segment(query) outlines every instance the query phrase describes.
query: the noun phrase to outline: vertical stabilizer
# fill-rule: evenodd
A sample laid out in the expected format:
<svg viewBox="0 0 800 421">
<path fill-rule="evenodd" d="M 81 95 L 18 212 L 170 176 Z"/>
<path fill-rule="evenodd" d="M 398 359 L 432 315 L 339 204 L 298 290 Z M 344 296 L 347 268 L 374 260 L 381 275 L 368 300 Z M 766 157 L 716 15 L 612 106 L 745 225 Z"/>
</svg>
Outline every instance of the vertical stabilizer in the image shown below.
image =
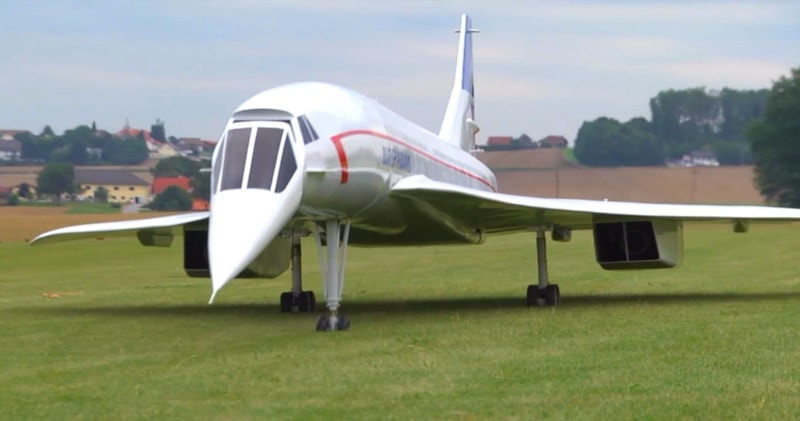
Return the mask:
<svg viewBox="0 0 800 421">
<path fill-rule="evenodd" d="M 456 31 L 459 35 L 459 43 L 454 83 L 439 134 L 442 139 L 459 146 L 464 150 L 470 150 L 474 148 L 475 142 L 475 135 L 478 131 L 478 127 L 474 120 L 474 93 L 473 68 L 472 33 L 479 32 L 472 27 L 470 16 L 464 14 L 461 18 L 460 28 Z"/>
</svg>

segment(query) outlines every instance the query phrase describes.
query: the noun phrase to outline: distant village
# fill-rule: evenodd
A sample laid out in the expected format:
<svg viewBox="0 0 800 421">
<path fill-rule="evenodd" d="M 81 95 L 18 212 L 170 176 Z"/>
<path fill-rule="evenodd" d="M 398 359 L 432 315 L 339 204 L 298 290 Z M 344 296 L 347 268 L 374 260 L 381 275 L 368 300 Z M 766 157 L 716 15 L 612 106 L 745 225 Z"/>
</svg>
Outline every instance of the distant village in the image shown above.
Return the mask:
<svg viewBox="0 0 800 421">
<path fill-rule="evenodd" d="M 145 205 L 172 185 L 192 193 L 192 179 L 187 175 L 157 176 L 153 170 L 160 160 L 181 158 L 194 161 L 210 160 L 216 141 L 190 137 L 170 137 L 163 140 L 157 139 L 151 131 L 132 127 L 126 122 L 121 129 L 113 133 L 91 128 L 98 134 L 116 139 L 135 138 L 145 141 L 147 150 L 146 159 L 141 163 L 126 165 L 76 165 L 74 171 L 74 181 L 76 188 L 72 194 L 67 195 L 64 199 L 79 201 L 98 201 L 98 192 L 103 192 L 102 200 L 114 204 Z M 37 194 L 37 175 L 44 164 L 38 160 L 27 160 L 23 153 L 23 143 L 19 139 L 21 134 L 33 135 L 27 130 L 7 130 L 0 130 L 0 204 L 12 195 L 28 198 L 39 198 Z M 498 171 L 504 171 L 503 164 L 498 164 L 489 155 L 493 152 L 540 149 L 547 150 L 567 149 L 569 145 L 567 138 L 560 135 L 548 135 L 536 141 L 526 133 L 517 137 L 509 136 L 489 136 L 485 144 L 476 146 L 475 154 L 486 164 Z M 720 166 L 713 153 L 706 151 L 694 151 L 678 160 L 666 162 L 666 166 L 694 167 L 699 166 Z M 208 210 L 208 198 L 193 195 L 192 210 Z M 103 149 L 87 146 L 86 155 L 96 162 L 103 162 Z M 536 166 L 537 153 L 531 150 L 532 155 L 525 153 L 531 167 Z M 160 128 L 163 138 L 163 122 L 158 121 L 150 129 Z M 576 161 L 567 165 L 579 165 Z"/>
<path fill-rule="evenodd" d="M 97 134 L 108 135 L 115 138 L 136 138 L 145 140 L 147 155 L 145 161 L 132 165 L 91 165 L 75 166 L 74 173 L 75 192 L 67 197 L 68 200 L 85 201 L 94 201 L 98 191 L 105 191 L 103 200 L 113 204 L 129 204 L 142 205 L 148 203 L 171 186 L 176 186 L 188 192 L 192 190 L 190 177 L 182 175 L 174 176 L 155 176 L 152 170 L 160 160 L 178 157 L 193 161 L 209 160 L 216 141 L 190 137 L 170 137 L 163 141 L 156 139 L 149 130 L 133 128 L 127 123 L 116 133 L 111 133 L 101 130 L 96 130 Z M 23 154 L 23 143 L 18 139 L 20 134 L 32 134 L 26 130 L 16 130 L 0 129 L 0 203 L 4 202 L 10 195 L 33 198 L 37 196 L 37 176 L 43 164 L 37 160 L 26 160 Z M 208 199 L 194 197 L 192 205 L 192 210 L 208 210 Z M 102 150 L 98 148 L 86 147 L 86 156 L 99 161 L 103 159 Z M 163 127 L 163 122 L 156 122 Z"/>
</svg>

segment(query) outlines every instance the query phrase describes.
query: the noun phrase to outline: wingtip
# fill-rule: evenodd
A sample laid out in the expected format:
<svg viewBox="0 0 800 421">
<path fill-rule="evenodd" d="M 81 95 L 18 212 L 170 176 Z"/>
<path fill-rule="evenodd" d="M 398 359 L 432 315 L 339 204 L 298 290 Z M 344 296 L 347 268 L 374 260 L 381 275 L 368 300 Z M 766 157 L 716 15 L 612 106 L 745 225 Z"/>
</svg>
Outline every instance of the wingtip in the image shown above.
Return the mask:
<svg viewBox="0 0 800 421">
<path fill-rule="evenodd" d="M 215 298 L 219 290 L 218 289 L 214 289 L 212 292 L 211 296 L 208 303 L 209 305 L 213 304 Z"/>
</svg>

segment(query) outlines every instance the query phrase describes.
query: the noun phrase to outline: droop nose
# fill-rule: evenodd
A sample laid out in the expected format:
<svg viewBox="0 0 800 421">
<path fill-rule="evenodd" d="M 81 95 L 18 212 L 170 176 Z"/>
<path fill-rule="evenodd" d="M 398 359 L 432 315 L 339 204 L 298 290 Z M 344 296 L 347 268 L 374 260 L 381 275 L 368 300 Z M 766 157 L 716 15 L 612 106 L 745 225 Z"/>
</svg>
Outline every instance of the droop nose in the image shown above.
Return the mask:
<svg viewBox="0 0 800 421">
<path fill-rule="evenodd" d="M 222 191 L 216 194 L 211 205 L 209 224 L 208 252 L 212 286 L 212 293 L 209 303 L 212 303 L 218 291 L 245 269 L 280 232 L 288 223 L 299 207 L 302 187 L 302 183 L 294 183 L 281 193 L 276 193 L 261 189 L 239 189 Z"/>
</svg>

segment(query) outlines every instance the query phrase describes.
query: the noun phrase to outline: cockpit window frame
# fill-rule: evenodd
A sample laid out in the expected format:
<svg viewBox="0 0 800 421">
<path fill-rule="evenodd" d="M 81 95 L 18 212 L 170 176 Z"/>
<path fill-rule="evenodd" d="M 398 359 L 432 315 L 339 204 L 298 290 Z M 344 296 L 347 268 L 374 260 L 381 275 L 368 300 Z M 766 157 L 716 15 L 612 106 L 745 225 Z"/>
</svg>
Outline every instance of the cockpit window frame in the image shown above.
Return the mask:
<svg viewBox="0 0 800 421">
<path fill-rule="evenodd" d="M 215 163 L 214 171 L 219 175 L 212 188 L 213 194 L 228 190 L 251 189 L 260 189 L 275 192 L 278 177 L 284 155 L 284 150 L 287 144 L 297 141 L 296 128 L 290 121 L 237 121 L 231 123 L 222 135 L 218 159 Z M 278 140 L 279 144 L 275 158 L 275 166 L 273 166 L 268 189 L 261 186 L 251 188 L 251 172 L 258 134 L 262 129 L 280 129 L 282 133 Z M 242 169 L 241 180 L 238 187 L 232 187 L 222 188 L 225 172 L 227 141 L 231 132 L 240 129 L 249 129 L 250 133 L 248 139 L 244 165 Z M 290 146 L 291 158 L 294 162 L 294 167 L 298 166 L 297 157 L 294 152 L 294 148 Z M 294 177 L 295 170 L 289 177 L 289 179 Z"/>
</svg>

